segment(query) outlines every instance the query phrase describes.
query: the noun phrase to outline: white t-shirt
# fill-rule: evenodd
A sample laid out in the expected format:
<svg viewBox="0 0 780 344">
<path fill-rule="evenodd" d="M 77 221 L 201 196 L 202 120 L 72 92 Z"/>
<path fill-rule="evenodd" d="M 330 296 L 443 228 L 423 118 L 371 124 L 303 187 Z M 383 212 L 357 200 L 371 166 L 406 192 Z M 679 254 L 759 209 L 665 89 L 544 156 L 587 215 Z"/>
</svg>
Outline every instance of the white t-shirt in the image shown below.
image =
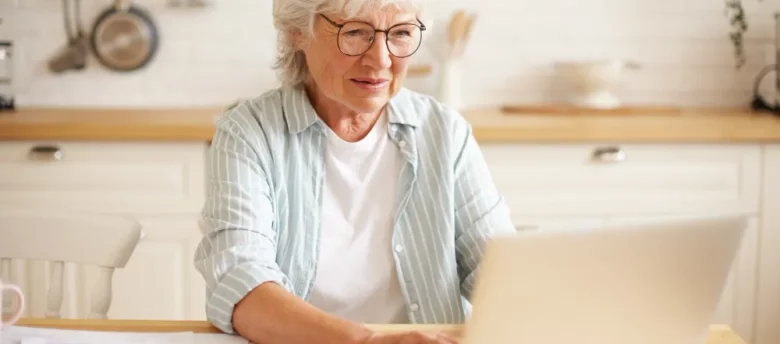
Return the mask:
<svg viewBox="0 0 780 344">
<path fill-rule="evenodd" d="M 393 223 L 395 218 L 398 198 L 398 183 L 403 163 L 401 153 L 387 135 L 387 117 L 383 115 L 364 139 L 354 143 L 344 141 L 329 129 L 325 161 L 321 238 L 321 245 L 315 282 L 310 301 L 313 305 L 331 314 L 362 323 L 405 323 L 409 322 L 403 294 L 400 289 L 392 247 Z"/>
</svg>

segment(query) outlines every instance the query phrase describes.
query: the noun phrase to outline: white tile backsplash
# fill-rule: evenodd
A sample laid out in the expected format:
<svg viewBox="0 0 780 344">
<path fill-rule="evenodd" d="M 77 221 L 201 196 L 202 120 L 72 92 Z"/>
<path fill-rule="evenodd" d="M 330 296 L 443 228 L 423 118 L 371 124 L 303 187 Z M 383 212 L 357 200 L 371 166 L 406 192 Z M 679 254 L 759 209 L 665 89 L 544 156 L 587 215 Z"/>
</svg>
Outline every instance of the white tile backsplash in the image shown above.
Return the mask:
<svg viewBox="0 0 780 344">
<path fill-rule="evenodd" d="M 474 106 L 521 102 L 546 102 L 560 98 L 562 92 L 554 82 L 552 64 L 558 60 L 605 58 L 624 58 L 639 62 L 643 68 L 627 74 L 620 88 L 620 96 L 628 102 L 677 104 L 687 106 L 744 106 L 750 101 L 754 77 L 766 63 L 767 50 L 774 45 L 774 22 L 772 13 L 780 9 L 780 0 L 743 0 L 751 26 L 746 38 L 747 64 L 740 70 L 735 70 L 732 48 L 727 36 L 729 28 L 722 0 L 557 0 L 535 1 L 500 0 L 458 1 L 427 0 L 426 21 L 434 20 L 431 31 L 426 33 L 426 45 L 414 59 L 419 63 L 436 63 L 431 45 L 453 10 L 461 7 L 476 11 L 479 16 L 465 55 L 463 92 L 465 103 Z M 279 84 L 272 69 L 276 37 L 271 21 L 271 0 L 211 0 L 208 8 L 169 8 L 166 0 L 134 1 L 154 16 L 161 35 L 160 49 L 153 62 L 143 70 L 131 73 L 115 73 L 104 68 L 92 57 L 85 71 L 54 75 L 46 70 L 47 60 L 66 44 L 60 0 L 0 0 L 0 39 L 13 39 L 15 47 L 16 95 L 18 105 L 162 107 L 220 106 L 241 98 L 253 96 Z M 114 2 L 110 0 L 82 0 L 82 16 L 87 30 L 102 10 Z M 409 87 L 432 93 L 435 76 L 407 80 Z"/>
</svg>

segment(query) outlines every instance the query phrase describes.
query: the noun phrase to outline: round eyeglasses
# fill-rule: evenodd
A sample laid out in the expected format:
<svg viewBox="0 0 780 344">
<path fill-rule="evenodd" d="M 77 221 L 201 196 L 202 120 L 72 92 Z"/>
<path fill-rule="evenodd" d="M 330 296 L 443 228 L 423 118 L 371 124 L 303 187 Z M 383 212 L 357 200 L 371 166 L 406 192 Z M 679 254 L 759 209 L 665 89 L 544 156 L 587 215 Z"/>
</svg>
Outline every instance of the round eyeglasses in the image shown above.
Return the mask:
<svg viewBox="0 0 780 344">
<path fill-rule="evenodd" d="M 325 20 L 338 29 L 337 40 L 337 44 L 340 51 L 344 54 L 350 56 L 358 56 L 363 54 L 369 50 L 375 41 L 376 33 L 381 32 L 385 33 L 387 47 L 389 52 L 396 57 L 403 58 L 413 55 L 420 48 L 422 37 L 422 31 L 426 31 L 426 26 L 417 18 L 419 24 L 407 23 L 400 23 L 392 26 L 386 30 L 375 29 L 372 25 L 365 22 L 357 21 L 351 21 L 340 24 L 336 23 L 323 14 L 320 14 Z"/>
</svg>

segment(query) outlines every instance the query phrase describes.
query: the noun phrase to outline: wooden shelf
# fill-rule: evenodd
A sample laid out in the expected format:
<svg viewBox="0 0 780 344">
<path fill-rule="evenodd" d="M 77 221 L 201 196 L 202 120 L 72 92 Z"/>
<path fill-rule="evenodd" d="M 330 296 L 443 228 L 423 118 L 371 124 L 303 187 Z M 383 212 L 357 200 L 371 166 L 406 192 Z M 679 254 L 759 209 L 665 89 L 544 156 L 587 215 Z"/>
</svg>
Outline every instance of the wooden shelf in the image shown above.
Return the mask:
<svg viewBox="0 0 780 344">
<path fill-rule="evenodd" d="M 412 65 L 408 67 L 408 71 L 407 74 L 408 76 L 419 77 L 424 77 L 430 75 L 433 69 L 431 65 L 427 64 L 424 64 L 420 65 Z"/>
</svg>

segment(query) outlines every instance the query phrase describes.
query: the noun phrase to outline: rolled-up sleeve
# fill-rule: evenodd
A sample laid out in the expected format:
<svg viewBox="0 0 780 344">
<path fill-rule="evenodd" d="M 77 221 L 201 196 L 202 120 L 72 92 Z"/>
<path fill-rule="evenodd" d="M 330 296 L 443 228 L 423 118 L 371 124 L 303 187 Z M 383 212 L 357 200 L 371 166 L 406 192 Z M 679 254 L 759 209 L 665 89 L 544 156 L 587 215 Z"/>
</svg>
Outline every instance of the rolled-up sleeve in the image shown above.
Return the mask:
<svg viewBox="0 0 780 344">
<path fill-rule="evenodd" d="M 458 270 L 461 283 L 461 293 L 469 300 L 475 284 L 478 267 L 482 260 L 484 245 L 493 235 L 501 233 L 509 233 L 514 231 L 509 210 L 501 194 L 495 185 L 483 155 L 471 131 L 471 127 L 466 123 L 461 122 L 454 135 L 455 158 L 454 175 L 455 181 L 454 192 L 455 214 L 455 241 Z"/>
<path fill-rule="evenodd" d="M 206 281 L 206 312 L 208 320 L 225 333 L 235 333 L 232 324 L 233 307 L 256 287 L 266 282 L 274 282 L 289 289 L 287 277 L 281 272 L 276 262 L 276 234 L 273 228 L 274 214 L 270 184 L 261 162 L 270 158 L 266 150 L 259 147 L 259 130 L 239 126 L 235 118 L 226 115 L 216 123 L 216 129 L 206 160 L 206 198 L 199 223 L 204 236 L 196 250 L 193 264 Z"/>
</svg>

